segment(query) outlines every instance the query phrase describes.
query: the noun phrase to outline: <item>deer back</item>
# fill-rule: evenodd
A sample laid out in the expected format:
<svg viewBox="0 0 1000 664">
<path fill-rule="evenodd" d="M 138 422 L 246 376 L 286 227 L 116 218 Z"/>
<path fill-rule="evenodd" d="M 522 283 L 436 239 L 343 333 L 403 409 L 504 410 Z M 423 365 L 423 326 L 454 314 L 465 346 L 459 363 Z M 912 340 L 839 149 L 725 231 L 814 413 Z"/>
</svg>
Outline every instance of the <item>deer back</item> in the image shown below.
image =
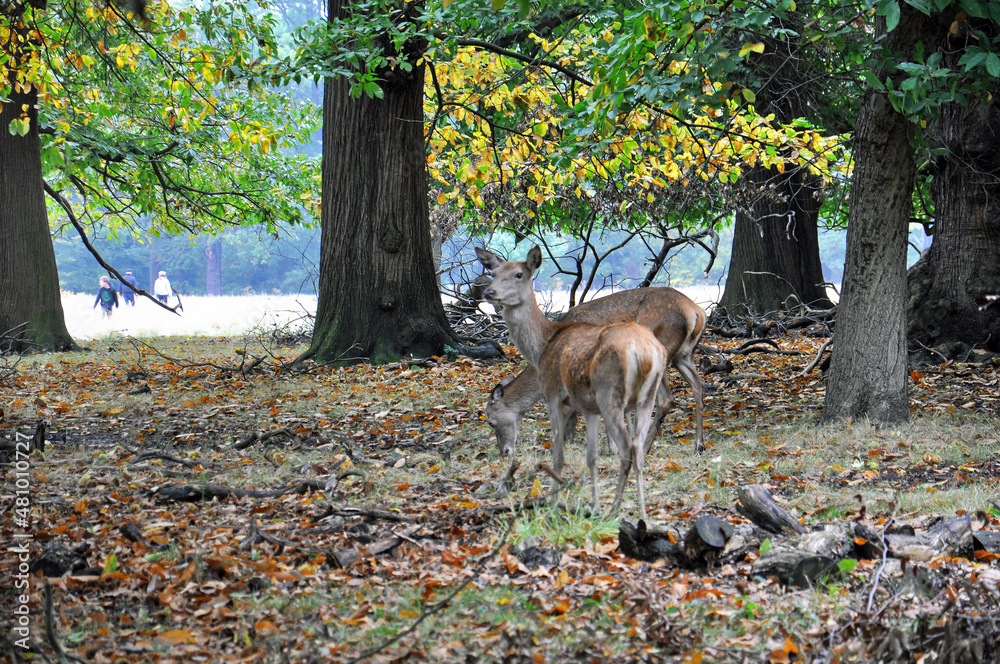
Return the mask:
<svg viewBox="0 0 1000 664">
<path fill-rule="evenodd" d="M 658 382 L 665 367 L 666 352 L 649 329 L 634 323 L 621 323 L 602 327 L 579 323 L 560 324 L 560 329 L 548 340 L 541 353 L 538 366 L 539 378 L 545 398 L 551 401 L 557 394 L 561 401 L 578 412 L 601 413 L 601 403 L 613 403 L 624 410 L 634 408 L 638 399 Z"/>
<path fill-rule="evenodd" d="M 569 310 L 561 321 L 565 322 L 585 322 L 595 324 L 606 324 L 620 322 L 635 322 L 650 329 L 664 347 L 670 358 L 674 358 L 680 352 L 691 353 L 703 334 L 705 326 L 705 314 L 702 308 L 681 292 L 669 287 L 652 287 L 625 291 L 619 291 L 611 295 L 584 302 Z"/>
</svg>

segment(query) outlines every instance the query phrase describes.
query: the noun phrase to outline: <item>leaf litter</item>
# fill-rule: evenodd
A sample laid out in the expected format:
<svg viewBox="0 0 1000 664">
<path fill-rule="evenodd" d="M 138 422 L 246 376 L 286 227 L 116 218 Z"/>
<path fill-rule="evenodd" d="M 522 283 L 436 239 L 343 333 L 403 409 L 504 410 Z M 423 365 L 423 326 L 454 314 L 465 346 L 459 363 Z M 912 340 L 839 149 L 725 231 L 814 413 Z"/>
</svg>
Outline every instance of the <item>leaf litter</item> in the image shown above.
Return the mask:
<svg viewBox="0 0 1000 664">
<path fill-rule="evenodd" d="M 434 358 L 420 366 L 311 368 L 304 374 L 282 370 L 303 348 L 274 347 L 249 371 L 251 351 L 234 338 L 162 338 L 142 344 L 120 339 L 96 342 L 91 352 L 27 358 L 3 385 L 0 437 L 12 441 L 34 435 L 43 421 L 46 446 L 30 456 L 32 560 L 40 570 L 49 561 L 55 635 L 68 655 L 90 661 L 441 662 L 854 661 L 996 661 L 997 584 L 1000 574 L 995 554 L 904 563 L 900 577 L 874 582 L 879 561 L 863 560 L 846 576 L 805 591 L 749 573 L 759 552 L 703 569 L 629 559 L 619 550 L 616 523 L 580 513 L 588 500 L 578 481 L 561 490 L 538 465 L 547 462 L 545 412 L 538 406 L 527 417 L 521 443 L 521 472 L 507 498 L 489 492 L 508 468 L 483 420 L 483 401 L 495 382 L 520 366 Z M 974 528 L 985 533 L 999 529 L 996 405 L 1000 394 L 997 363 L 950 363 L 913 371 L 910 397 L 915 421 L 898 429 L 818 423 L 825 388 L 819 371 L 796 378 L 821 341 L 792 334 L 779 339 L 781 349 L 802 351 L 800 356 L 763 353 L 731 357 L 732 375 L 706 377 L 707 456 L 690 458 L 692 419 L 686 386 L 674 376 L 678 399 L 647 459 L 651 519 L 684 531 L 703 513 L 746 524 L 733 507 L 736 486 L 761 482 L 809 526 L 844 517 L 880 528 L 894 517 L 923 527 L 956 514 L 974 515 Z M 45 636 L 42 572 L 31 578 L 32 650 L 51 656 L 57 646 Z M 606 493 L 618 462 L 605 455 L 600 464 Z M 584 467 L 578 442 L 567 465 L 578 480 Z M 8 552 L 0 562 L 5 578 L 12 579 L 18 559 Z M 559 491 L 562 508 L 545 506 L 549 488 Z M 3 520 L 4 541 L 12 541 L 14 524 Z M 4 490 L 5 512 L 14 492 Z"/>
</svg>

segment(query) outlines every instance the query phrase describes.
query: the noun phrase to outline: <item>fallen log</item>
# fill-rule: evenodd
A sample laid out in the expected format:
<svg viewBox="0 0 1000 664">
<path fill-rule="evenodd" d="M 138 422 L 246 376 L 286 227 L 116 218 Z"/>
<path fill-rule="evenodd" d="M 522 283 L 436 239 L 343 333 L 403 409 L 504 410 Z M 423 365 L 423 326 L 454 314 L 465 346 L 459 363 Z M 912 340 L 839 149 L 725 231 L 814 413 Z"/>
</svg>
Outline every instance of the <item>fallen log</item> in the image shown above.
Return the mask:
<svg viewBox="0 0 1000 664">
<path fill-rule="evenodd" d="M 798 549 L 781 547 L 773 549 L 762 555 L 751 565 L 751 575 L 763 577 L 773 577 L 785 585 L 804 589 L 814 587 L 825 580 L 834 578 L 840 574 L 840 569 L 836 560 L 828 556 L 820 555 Z"/>
<path fill-rule="evenodd" d="M 760 527 L 772 533 L 799 534 L 806 532 L 804 527 L 788 512 L 774 501 L 768 490 L 756 484 L 738 486 L 737 493 L 739 501 L 737 508 L 738 512 Z"/>
<path fill-rule="evenodd" d="M 697 519 L 694 527 L 689 530 L 682 541 L 680 551 L 690 564 L 712 565 L 721 557 L 729 540 L 734 535 L 734 529 L 728 522 L 711 515 L 703 515 Z"/>
<path fill-rule="evenodd" d="M 643 520 L 636 521 L 624 516 L 619 525 L 619 549 L 627 556 L 634 559 L 651 562 L 664 558 L 670 558 L 675 561 L 678 557 L 677 546 L 673 543 L 677 538 L 674 532 L 665 528 L 651 527 Z"/>
<path fill-rule="evenodd" d="M 973 559 L 975 547 L 970 517 L 965 515 L 958 518 L 938 523 L 927 530 L 913 535 L 905 534 L 886 534 L 885 539 L 889 554 L 898 558 L 907 558 L 914 561 L 925 562 L 937 557 L 959 557 Z"/>
</svg>

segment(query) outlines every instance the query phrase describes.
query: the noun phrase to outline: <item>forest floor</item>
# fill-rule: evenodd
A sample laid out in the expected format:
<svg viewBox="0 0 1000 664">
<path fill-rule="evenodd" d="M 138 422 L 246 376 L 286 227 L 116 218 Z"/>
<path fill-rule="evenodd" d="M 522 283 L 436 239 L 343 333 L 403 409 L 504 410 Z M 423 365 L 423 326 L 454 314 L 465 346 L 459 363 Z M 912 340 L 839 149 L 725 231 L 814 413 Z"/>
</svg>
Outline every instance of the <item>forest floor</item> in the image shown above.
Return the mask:
<svg viewBox="0 0 1000 664">
<path fill-rule="evenodd" d="M 489 491 L 508 469 L 484 420 L 484 401 L 493 385 L 520 365 L 439 358 L 420 366 L 320 368 L 294 374 L 281 367 L 304 349 L 296 340 L 263 333 L 240 338 L 174 337 L 139 339 L 111 334 L 88 343 L 86 352 L 25 357 L 0 384 L 0 440 L 25 445 L 44 421 L 44 450 L 4 460 L 0 621 L 11 657 L 98 662 L 598 662 L 979 661 L 997 661 L 1000 564 L 992 553 L 903 561 L 901 574 L 920 572 L 926 583 L 907 585 L 874 560 L 862 560 L 843 576 L 804 590 L 750 573 L 760 550 L 708 568 L 629 559 L 618 548 L 618 519 L 583 515 L 573 507 L 590 504 L 582 438 L 568 451 L 565 476 L 579 479 L 558 496 L 563 508 L 529 500 L 550 491 L 545 411 L 537 406 L 525 420 L 512 493 L 504 499 Z M 687 386 L 673 373 L 677 402 L 645 462 L 650 520 L 684 534 L 700 515 L 711 514 L 736 525 L 748 523 L 735 508 L 737 486 L 764 485 L 807 529 L 847 519 L 884 529 L 889 518 L 920 530 L 943 518 L 969 515 L 973 531 L 1000 531 L 1000 425 L 1000 363 L 951 363 L 921 368 L 911 375 L 912 421 L 884 429 L 862 422 L 821 424 L 824 381 L 819 371 L 797 378 L 823 340 L 791 335 L 774 338 L 781 349 L 801 355 L 732 355 L 733 374 L 706 376 L 706 455 L 692 455 L 693 411 Z M 602 506 L 610 507 L 618 461 L 605 452 L 600 459 Z M 25 542 L 34 568 L 42 558 L 56 571 L 32 574 L 22 590 L 17 542 Z M 636 514 L 634 477 L 623 510 Z M 46 620 L 44 584 L 52 584 L 51 618 Z M 740 342 L 707 338 L 709 345 L 730 349 Z M 21 636 L 19 611 L 27 612 L 27 642 Z"/>
</svg>

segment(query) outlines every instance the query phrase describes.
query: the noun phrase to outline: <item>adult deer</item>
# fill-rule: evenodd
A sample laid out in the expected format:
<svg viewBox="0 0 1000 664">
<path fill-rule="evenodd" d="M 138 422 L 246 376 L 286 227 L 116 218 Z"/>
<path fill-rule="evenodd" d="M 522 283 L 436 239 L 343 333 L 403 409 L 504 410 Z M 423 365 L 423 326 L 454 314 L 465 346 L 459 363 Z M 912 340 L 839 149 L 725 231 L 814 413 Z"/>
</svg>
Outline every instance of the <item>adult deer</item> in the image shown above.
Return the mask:
<svg viewBox="0 0 1000 664">
<path fill-rule="evenodd" d="M 602 416 L 608 436 L 621 455 L 619 473 L 612 513 L 620 507 L 624 489 L 631 467 L 635 465 L 640 514 L 646 517 L 643 477 L 644 442 L 652 423 L 652 414 L 668 359 L 666 351 L 649 329 L 636 323 L 620 323 L 603 326 L 580 323 L 555 323 L 548 320 L 537 305 L 533 289 L 533 276 L 541 263 L 541 252 L 537 246 L 529 250 L 526 261 L 503 261 L 484 248 L 475 248 L 479 261 L 495 275 L 493 281 L 483 295 L 490 304 L 500 305 L 514 345 L 537 371 L 551 421 L 553 469 L 560 473 L 563 463 L 563 448 L 568 423 L 577 413 L 584 415 L 587 435 L 587 464 L 590 473 L 594 511 L 599 511 L 596 465 L 599 422 Z M 634 415 L 627 427 L 626 415 L 630 410 Z"/>
<path fill-rule="evenodd" d="M 697 422 L 695 452 L 700 453 L 705 450 L 703 439 L 703 383 L 695 368 L 693 354 L 705 328 L 705 313 L 702 308 L 682 293 L 672 288 L 654 287 L 618 292 L 580 304 L 570 309 L 562 319 L 562 323 L 579 322 L 601 325 L 623 322 L 635 322 L 650 329 L 665 348 L 671 361 L 691 388 L 696 407 Z M 515 452 L 523 415 L 544 397 L 535 368 L 530 365 L 515 377 L 506 377 L 493 389 L 486 405 L 487 421 L 496 434 L 501 456 L 512 456 Z M 654 423 L 644 447 L 648 450 L 674 400 L 666 373 L 663 380 L 663 391 L 657 401 L 653 416 Z M 575 420 L 568 422 L 567 440 L 572 440 Z"/>
</svg>

